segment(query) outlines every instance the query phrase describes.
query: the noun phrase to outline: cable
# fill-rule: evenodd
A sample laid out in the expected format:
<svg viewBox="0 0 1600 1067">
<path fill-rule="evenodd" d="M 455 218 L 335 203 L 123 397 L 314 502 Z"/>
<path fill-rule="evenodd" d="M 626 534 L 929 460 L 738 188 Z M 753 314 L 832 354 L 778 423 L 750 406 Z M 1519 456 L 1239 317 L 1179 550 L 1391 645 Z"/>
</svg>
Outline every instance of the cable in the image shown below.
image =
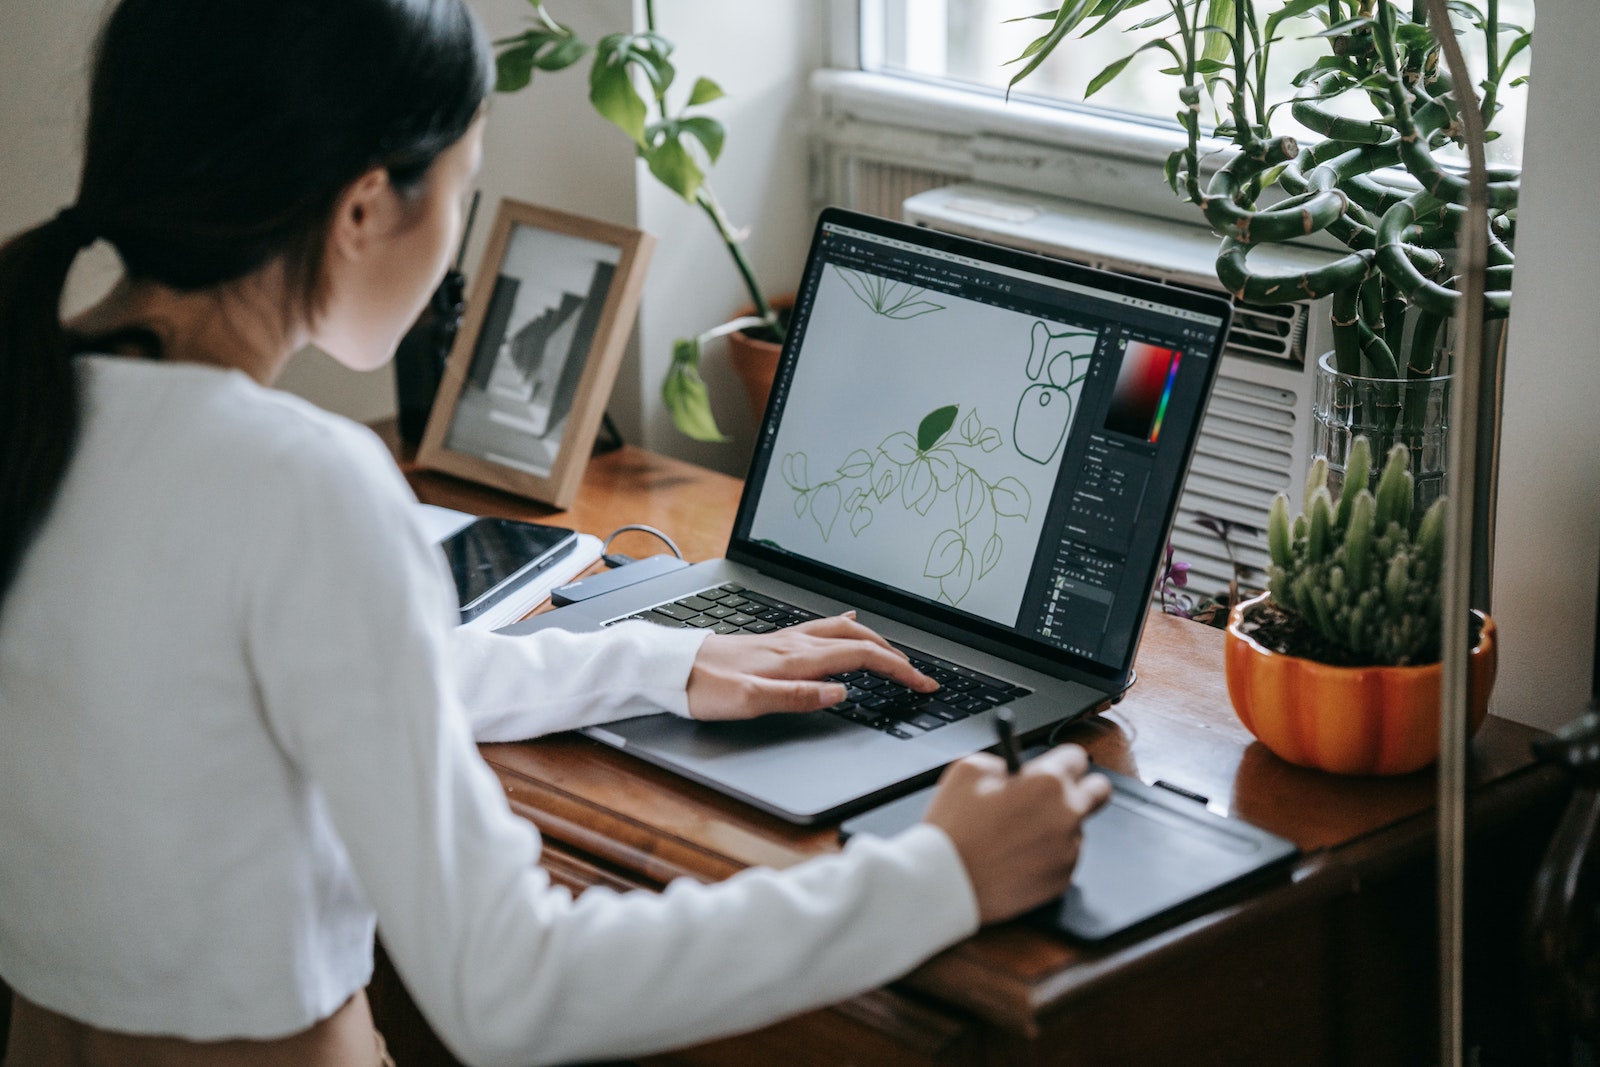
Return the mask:
<svg viewBox="0 0 1600 1067">
<path fill-rule="evenodd" d="M 1070 726 L 1085 725 L 1105 726 L 1097 714 L 1090 715 L 1073 719 L 1064 720 L 1056 724 L 1049 734 L 1045 743 L 1047 747 L 1054 747 L 1058 742 L 1058 737 L 1063 729 Z M 1138 677 L 1136 667 L 1130 671 L 1128 683 L 1111 697 L 1110 704 L 1114 706 L 1119 703 L 1137 681 Z"/>
<path fill-rule="evenodd" d="M 603 542 L 601 558 L 607 567 L 614 568 L 633 562 L 635 558 L 619 553 L 610 553 L 609 548 L 614 539 L 625 532 L 636 531 L 651 535 L 663 542 L 678 560 L 684 559 L 682 552 L 669 536 L 657 528 L 643 524 L 628 524 L 618 528 L 610 533 Z"/>
</svg>

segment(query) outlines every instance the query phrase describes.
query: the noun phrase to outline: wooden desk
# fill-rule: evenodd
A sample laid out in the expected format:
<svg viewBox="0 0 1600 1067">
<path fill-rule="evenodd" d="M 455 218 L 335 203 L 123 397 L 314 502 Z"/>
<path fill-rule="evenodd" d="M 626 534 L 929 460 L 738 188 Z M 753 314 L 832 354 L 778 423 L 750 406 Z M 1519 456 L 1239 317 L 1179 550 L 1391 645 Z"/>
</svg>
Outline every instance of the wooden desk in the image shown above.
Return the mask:
<svg viewBox="0 0 1600 1067">
<path fill-rule="evenodd" d="M 1408 1064 L 1429 1062 L 1435 1031 L 1432 774 L 1377 780 L 1339 778 L 1286 765 L 1252 740 L 1231 711 L 1221 673 L 1222 635 L 1214 629 L 1156 613 L 1150 620 L 1138 659 L 1139 681 L 1120 705 L 1065 732 L 1104 765 L 1148 781 L 1162 779 L 1207 797 L 1213 811 L 1236 814 L 1296 842 L 1305 853 L 1289 878 L 1131 943 L 1085 949 L 1017 923 L 990 929 L 940 955 L 892 987 L 740 1037 L 650 1060 L 662 1064 Z M 784 867 L 838 847 L 832 829 L 798 829 L 575 735 L 483 747 L 515 810 L 537 824 L 547 842 L 543 864 L 564 885 L 658 888 L 675 877 L 717 880 L 753 864 Z M 1517 1041 L 1517 955 L 1523 895 L 1565 791 L 1556 773 L 1530 763 L 1528 728 L 1492 717 L 1476 738 L 1469 916 L 1469 1028 L 1492 1047 Z M 739 493 L 737 480 L 633 449 L 595 458 L 573 510 L 560 514 L 435 474 L 407 470 L 423 500 L 474 511 L 556 521 L 601 535 L 626 522 L 646 522 L 670 532 L 694 559 L 721 553 Z M 433 1063 L 420 1046 L 401 1063 Z M 406 1024 L 384 1020 L 392 1041 Z"/>
</svg>

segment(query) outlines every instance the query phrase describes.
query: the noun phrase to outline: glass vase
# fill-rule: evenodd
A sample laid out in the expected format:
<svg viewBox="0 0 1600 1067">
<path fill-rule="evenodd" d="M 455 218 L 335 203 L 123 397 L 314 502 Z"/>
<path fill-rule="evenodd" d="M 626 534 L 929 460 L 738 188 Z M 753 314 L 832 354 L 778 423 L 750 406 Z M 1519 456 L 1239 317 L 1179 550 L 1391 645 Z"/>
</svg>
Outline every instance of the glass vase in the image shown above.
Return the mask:
<svg viewBox="0 0 1600 1067">
<path fill-rule="evenodd" d="M 1357 436 L 1367 436 L 1372 448 L 1372 468 L 1368 488 L 1373 490 L 1391 447 L 1400 443 L 1407 445 L 1414 482 L 1414 517 L 1419 518 L 1445 491 L 1448 453 L 1450 375 L 1407 379 L 1371 378 L 1341 373 L 1334 367 L 1332 351 L 1319 358 L 1315 378 L 1311 450 L 1312 458 L 1323 457 L 1328 461 L 1328 487 L 1335 497 L 1342 491 L 1349 450 Z"/>
</svg>

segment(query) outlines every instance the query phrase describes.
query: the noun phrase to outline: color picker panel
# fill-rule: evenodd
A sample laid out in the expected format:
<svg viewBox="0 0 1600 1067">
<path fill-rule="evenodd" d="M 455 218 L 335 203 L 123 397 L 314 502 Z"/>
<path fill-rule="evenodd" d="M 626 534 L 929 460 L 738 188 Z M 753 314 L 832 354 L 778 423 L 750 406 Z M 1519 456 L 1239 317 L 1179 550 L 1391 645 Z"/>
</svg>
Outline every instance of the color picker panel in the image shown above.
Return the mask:
<svg viewBox="0 0 1600 1067">
<path fill-rule="evenodd" d="M 1126 346 L 1105 424 L 1107 430 L 1155 443 L 1158 439 L 1180 360 L 1179 351 L 1130 340 Z"/>
</svg>

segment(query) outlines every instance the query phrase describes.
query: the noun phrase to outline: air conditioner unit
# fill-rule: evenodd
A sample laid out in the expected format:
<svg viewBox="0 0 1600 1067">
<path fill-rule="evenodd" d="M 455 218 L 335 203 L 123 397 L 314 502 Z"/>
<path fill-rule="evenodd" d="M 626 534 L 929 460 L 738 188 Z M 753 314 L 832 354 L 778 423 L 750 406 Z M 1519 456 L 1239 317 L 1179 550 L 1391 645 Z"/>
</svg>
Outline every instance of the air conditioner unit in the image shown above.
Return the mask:
<svg viewBox="0 0 1600 1067">
<path fill-rule="evenodd" d="M 1238 562 L 1253 570 L 1252 582 L 1263 582 L 1268 559 L 1265 532 L 1271 499 L 1282 490 L 1298 503 L 1309 463 L 1313 371 L 1316 356 L 1331 348 L 1326 301 L 1264 306 L 1233 299 L 1235 315 L 1179 508 L 1173 539 L 1176 558 L 1190 562 L 1190 586 L 1206 594 L 1226 590 L 1232 571 L 1224 545 L 1199 522 L 1208 516 L 1251 528 L 1256 534 L 1237 532 L 1230 537 Z M 1204 290 L 1227 296 L 1213 274 L 1218 238 L 1205 228 L 1027 192 L 959 183 L 919 193 L 903 200 L 902 213 L 907 222 L 1171 285 Z M 1272 270 L 1306 270 L 1328 262 L 1330 255 L 1311 249 L 1264 246 L 1251 252 L 1252 264 Z"/>
</svg>

